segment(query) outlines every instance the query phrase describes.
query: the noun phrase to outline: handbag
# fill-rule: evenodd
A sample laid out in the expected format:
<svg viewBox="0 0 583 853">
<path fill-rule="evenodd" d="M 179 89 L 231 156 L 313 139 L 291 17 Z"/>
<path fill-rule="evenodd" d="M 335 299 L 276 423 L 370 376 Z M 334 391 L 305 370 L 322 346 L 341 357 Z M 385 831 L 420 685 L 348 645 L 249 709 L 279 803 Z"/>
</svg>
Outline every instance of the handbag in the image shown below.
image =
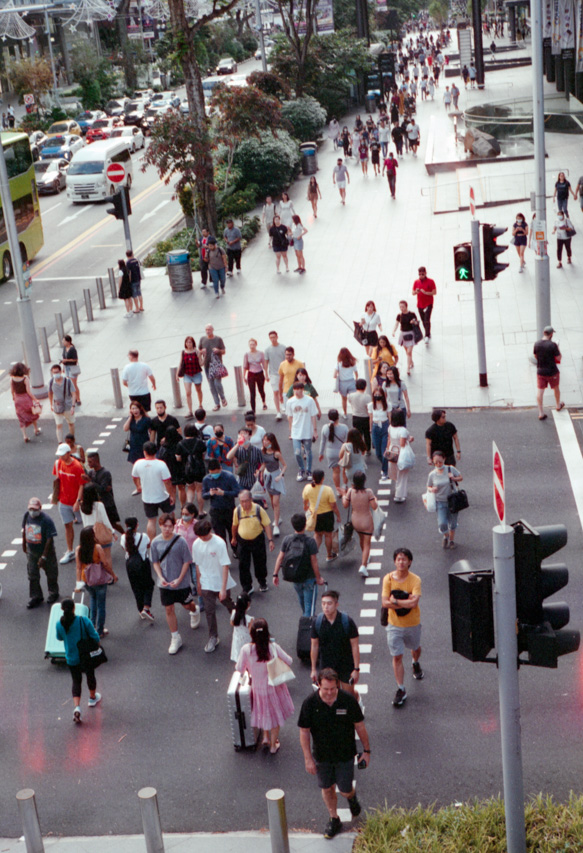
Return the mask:
<svg viewBox="0 0 583 853">
<path fill-rule="evenodd" d="M 455 514 L 469 507 L 469 502 L 466 491 L 457 487 L 457 484 L 451 481 L 452 492 L 447 497 L 448 508 L 451 513 Z M 448 466 L 448 471 L 450 471 L 450 466 Z"/>
<path fill-rule="evenodd" d="M 273 656 L 272 659 L 266 662 L 268 677 L 268 685 L 275 687 L 279 686 L 295 679 L 295 675 L 290 666 L 277 655 L 277 648 L 274 644 L 270 644 Z"/>
<path fill-rule="evenodd" d="M 281 495 L 286 495 L 285 482 L 283 475 L 280 480 L 281 470 L 274 472 L 264 471 L 264 484 L 266 489 Z"/>
<path fill-rule="evenodd" d="M 414 343 L 416 344 L 422 341 L 423 337 L 423 333 L 421 328 L 418 323 L 412 324 L 412 330 L 414 339 Z"/>
<path fill-rule="evenodd" d="M 97 668 L 108 660 L 105 651 L 99 643 L 92 636 L 88 635 L 82 617 L 78 617 L 81 618 L 81 637 L 77 644 L 81 666 L 84 670 Z"/>
<path fill-rule="evenodd" d="M 360 343 L 364 346 L 368 346 L 368 339 L 363 327 L 362 324 L 356 321 L 353 321 L 354 329 L 354 338 Z"/>
<path fill-rule="evenodd" d="M 571 225 L 572 226 L 567 226 L 565 230 L 567 237 L 570 238 L 576 235 L 577 232 L 576 232 L 575 228 Z"/>
<path fill-rule="evenodd" d="M 127 453 L 129 453 L 130 449 L 130 439 L 126 438 L 123 445 L 122 450 L 122 452 Z"/>
<path fill-rule="evenodd" d="M 422 498 L 426 511 L 430 513 L 436 512 L 436 500 L 435 493 L 426 491 L 422 496 Z"/>
<path fill-rule="evenodd" d="M 268 494 L 266 490 L 259 480 L 256 479 L 250 491 L 253 502 L 262 504 L 265 507 L 267 503 Z"/>
<path fill-rule="evenodd" d="M 340 458 L 338 463 L 341 468 L 345 468 L 347 469 L 352 467 L 352 451 L 348 448 L 346 442 L 343 446 L 345 449 L 344 455 Z"/>
<path fill-rule="evenodd" d="M 355 544 L 353 536 L 354 532 L 354 528 L 351 520 L 352 508 L 350 504 L 349 506 L 347 520 L 341 528 L 339 532 L 339 548 L 342 553 L 348 553 Z"/>
<path fill-rule="evenodd" d="M 180 364 L 177 373 L 177 377 L 181 378 L 184 377 L 185 373 L 184 358 L 184 353 L 182 353 L 181 358 Z"/>
<path fill-rule="evenodd" d="M 32 415 L 39 416 L 41 415 L 43 410 L 43 406 L 41 402 L 37 400 L 33 400 L 31 408 Z"/>
<path fill-rule="evenodd" d="M 102 546 L 111 544 L 113 540 L 113 535 L 111 530 L 101 521 L 96 521 L 93 526 L 96 542 Z"/>
<path fill-rule="evenodd" d="M 393 446 L 387 448 L 384 453 L 384 457 L 390 462 L 394 463 L 398 463 L 399 458 L 401 449 L 400 446 Z"/>
<path fill-rule="evenodd" d="M 86 586 L 91 587 L 106 585 L 113 582 L 113 577 L 110 573 L 106 571 L 101 562 L 97 563 L 91 563 L 85 566 L 84 573 Z"/>
<path fill-rule="evenodd" d="M 375 508 L 377 509 L 372 510 L 372 514 L 374 526 L 373 534 L 375 539 L 379 539 L 381 535 L 387 516 L 387 514 L 379 507 Z"/>
<path fill-rule="evenodd" d="M 218 356 L 214 353 L 212 353 L 210 363 L 208 370 L 208 374 L 210 378 L 215 379 L 220 379 L 228 376 L 228 371 Z"/>
<path fill-rule="evenodd" d="M 397 464 L 398 469 L 401 471 L 407 470 L 413 468 L 415 464 L 415 455 L 408 441 L 405 446 L 400 449 Z"/>
<path fill-rule="evenodd" d="M 509 244 L 512 245 L 516 245 L 516 239 L 513 235 L 509 240 Z"/>
<path fill-rule="evenodd" d="M 317 500 L 313 512 L 310 508 L 306 513 L 306 530 L 313 531 L 315 530 L 317 518 L 317 512 L 321 499 L 323 492 L 324 485 L 321 485 Z"/>
</svg>

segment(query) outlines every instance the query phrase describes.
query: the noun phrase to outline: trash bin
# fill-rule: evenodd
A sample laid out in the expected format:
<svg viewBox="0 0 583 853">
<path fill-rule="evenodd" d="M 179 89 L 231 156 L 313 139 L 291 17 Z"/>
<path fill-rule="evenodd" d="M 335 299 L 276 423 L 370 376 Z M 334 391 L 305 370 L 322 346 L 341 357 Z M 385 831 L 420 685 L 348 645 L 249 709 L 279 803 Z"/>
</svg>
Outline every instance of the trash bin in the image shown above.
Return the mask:
<svg viewBox="0 0 583 853">
<path fill-rule="evenodd" d="M 316 173 L 318 169 L 317 152 L 317 146 L 315 142 L 306 142 L 299 145 L 301 156 L 301 164 L 303 175 L 312 175 Z"/>
<path fill-rule="evenodd" d="M 193 280 L 192 271 L 190 265 L 190 253 L 186 250 L 181 249 L 172 251 L 167 253 L 167 270 L 172 291 L 177 292 L 187 291 L 193 289 Z"/>
<path fill-rule="evenodd" d="M 370 114 L 374 113 L 376 110 L 376 97 L 374 93 L 368 93 L 365 100 L 366 106 L 366 112 Z"/>
</svg>

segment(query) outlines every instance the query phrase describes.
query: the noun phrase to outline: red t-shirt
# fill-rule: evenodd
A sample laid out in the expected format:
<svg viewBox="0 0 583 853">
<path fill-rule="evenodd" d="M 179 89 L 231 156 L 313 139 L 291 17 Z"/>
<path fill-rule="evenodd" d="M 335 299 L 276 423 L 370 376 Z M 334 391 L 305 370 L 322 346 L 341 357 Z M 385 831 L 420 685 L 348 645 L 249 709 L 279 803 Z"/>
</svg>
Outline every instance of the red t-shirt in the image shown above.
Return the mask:
<svg viewBox="0 0 583 853">
<path fill-rule="evenodd" d="M 436 289 L 435 281 L 427 277 L 423 281 L 419 279 L 414 282 L 413 288 L 413 292 L 428 289 Z M 421 292 L 417 292 L 417 307 L 420 309 L 425 308 L 434 303 L 434 295 L 427 295 Z"/>
<path fill-rule="evenodd" d="M 388 175 L 396 175 L 396 171 L 398 167 L 398 161 L 394 158 L 387 158 L 384 162 L 384 166 L 386 170 Z"/>
<path fill-rule="evenodd" d="M 77 500 L 81 484 L 87 480 L 83 466 L 77 459 L 72 458 L 68 466 L 59 458 L 55 463 L 53 469 L 53 476 L 59 478 L 60 482 L 60 487 L 59 502 L 65 505 L 72 507 Z"/>
</svg>

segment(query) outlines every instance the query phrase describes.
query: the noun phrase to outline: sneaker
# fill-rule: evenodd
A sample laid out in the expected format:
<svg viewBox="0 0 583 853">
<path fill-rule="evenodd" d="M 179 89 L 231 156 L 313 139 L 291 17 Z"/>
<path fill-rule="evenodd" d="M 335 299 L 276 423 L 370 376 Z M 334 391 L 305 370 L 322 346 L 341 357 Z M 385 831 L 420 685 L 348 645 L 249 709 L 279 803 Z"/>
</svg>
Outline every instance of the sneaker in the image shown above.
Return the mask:
<svg viewBox="0 0 583 853">
<path fill-rule="evenodd" d="M 47 600 L 47 604 L 51 605 L 59 600 L 59 596 L 60 597 L 58 592 L 53 592 L 48 595 Z"/>
<path fill-rule="evenodd" d="M 173 655 L 177 653 L 183 644 L 180 634 L 179 633 L 176 637 L 172 637 L 170 645 L 168 651 L 169 654 Z"/>
<path fill-rule="evenodd" d="M 190 626 L 193 630 L 198 628 L 200 624 L 201 618 L 200 607 L 199 609 L 198 604 L 195 612 L 190 612 Z"/>
<path fill-rule="evenodd" d="M 449 547 L 449 538 L 446 534 L 443 538 L 442 545 L 443 548 L 446 549 Z"/>
<path fill-rule="evenodd" d="M 210 637 L 204 649 L 205 653 L 210 653 L 214 652 L 220 641 L 218 637 Z"/>
<path fill-rule="evenodd" d="M 279 527 L 278 525 L 274 523 L 273 528 L 273 535 L 275 536 L 279 536 L 280 532 Z"/>
<path fill-rule="evenodd" d="M 421 667 L 419 662 L 412 662 L 413 677 L 417 680 L 422 680 L 424 676 L 423 671 Z"/>
<path fill-rule="evenodd" d="M 155 621 L 155 617 L 149 609 L 150 608 L 145 608 L 141 611 L 140 616 L 140 618 L 144 620 L 148 620 L 152 622 Z"/>
<path fill-rule="evenodd" d="M 82 718 L 80 708 L 77 706 L 74 710 L 73 716 L 73 720 L 75 724 L 79 724 L 82 722 Z"/>
<path fill-rule="evenodd" d="M 361 806 L 357 798 L 356 794 L 352 797 L 347 799 L 351 814 L 353 817 L 357 817 L 361 812 Z"/>
<path fill-rule="evenodd" d="M 397 689 L 392 705 L 399 707 L 403 705 L 407 697 L 406 690 L 399 688 Z"/>
<path fill-rule="evenodd" d="M 360 575 L 364 577 L 368 577 L 369 574 L 367 569 L 365 565 L 361 565 L 358 571 Z"/>
<path fill-rule="evenodd" d="M 428 345 L 430 340 L 429 336 L 425 336 L 425 337 L 424 341 L 426 345 Z"/>
<path fill-rule="evenodd" d="M 94 699 L 90 697 L 88 701 L 88 706 L 90 707 L 94 707 L 101 701 L 102 697 L 100 693 L 96 692 Z"/>
<path fill-rule="evenodd" d="M 269 587 L 268 587 L 267 583 L 264 584 L 259 586 L 259 591 L 263 593 L 265 593 L 269 591 Z"/>
<path fill-rule="evenodd" d="M 107 628 L 103 628 L 103 630 L 99 633 L 99 637 L 102 638 L 107 637 L 105 636 L 109 635 L 109 631 Z"/>
<path fill-rule="evenodd" d="M 63 565 L 68 563 L 74 560 L 75 559 L 75 555 L 74 551 L 66 551 L 62 558 L 61 558 L 59 562 Z"/>
<path fill-rule="evenodd" d="M 249 589 L 244 590 L 244 591 L 248 596 L 252 596 L 255 594 L 256 590 L 254 587 L 252 587 Z"/>
<path fill-rule="evenodd" d="M 331 562 L 336 559 L 337 559 L 338 555 L 336 552 L 332 552 L 331 555 L 326 557 L 326 562 Z"/>
<path fill-rule="evenodd" d="M 385 483 L 390 480 L 389 476 L 386 474 L 381 474 L 379 482 L 381 483 Z"/>
<path fill-rule="evenodd" d="M 312 479 L 312 472 L 308 470 L 308 471 L 305 472 L 305 478 L 308 482 L 309 481 Z"/>
<path fill-rule="evenodd" d="M 306 477 L 306 476 L 305 472 L 300 470 L 297 475 L 296 478 L 297 482 L 301 482 L 305 481 Z"/>
<path fill-rule="evenodd" d="M 339 817 L 329 819 L 331 820 L 328 823 L 324 832 L 324 837 L 327 839 L 331 839 L 337 835 L 338 833 L 342 831 L 342 825 L 341 821 Z"/>
<path fill-rule="evenodd" d="M 39 606 L 43 603 L 44 599 L 41 597 L 33 597 L 28 601 L 27 605 L 27 609 L 33 609 Z"/>
<path fill-rule="evenodd" d="M 449 545 L 450 546 L 448 546 L 450 550 L 454 550 L 456 548 L 456 544 L 454 540 L 450 540 Z"/>
<path fill-rule="evenodd" d="M 281 412 L 278 412 L 275 417 L 276 421 L 280 421 L 282 420 L 282 416 Z"/>
</svg>

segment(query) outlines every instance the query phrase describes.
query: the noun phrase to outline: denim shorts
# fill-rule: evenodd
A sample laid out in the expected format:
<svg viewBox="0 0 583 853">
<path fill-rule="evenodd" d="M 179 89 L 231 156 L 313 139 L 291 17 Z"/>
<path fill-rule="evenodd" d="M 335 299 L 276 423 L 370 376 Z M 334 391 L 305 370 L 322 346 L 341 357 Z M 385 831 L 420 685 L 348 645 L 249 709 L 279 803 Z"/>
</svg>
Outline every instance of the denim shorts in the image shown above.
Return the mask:
<svg viewBox="0 0 583 853">
<path fill-rule="evenodd" d="M 136 281 L 138 282 L 131 282 L 132 297 L 135 298 L 142 296 L 141 287 L 141 281 Z"/>
<path fill-rule="evenodd" d="M 186 385 L 187 384 L 193 384 L 197 385 L 202 384 L 202 370 L 201 372 L 192 376 L 186 374 L 182 377 Z"/>
</svg>

